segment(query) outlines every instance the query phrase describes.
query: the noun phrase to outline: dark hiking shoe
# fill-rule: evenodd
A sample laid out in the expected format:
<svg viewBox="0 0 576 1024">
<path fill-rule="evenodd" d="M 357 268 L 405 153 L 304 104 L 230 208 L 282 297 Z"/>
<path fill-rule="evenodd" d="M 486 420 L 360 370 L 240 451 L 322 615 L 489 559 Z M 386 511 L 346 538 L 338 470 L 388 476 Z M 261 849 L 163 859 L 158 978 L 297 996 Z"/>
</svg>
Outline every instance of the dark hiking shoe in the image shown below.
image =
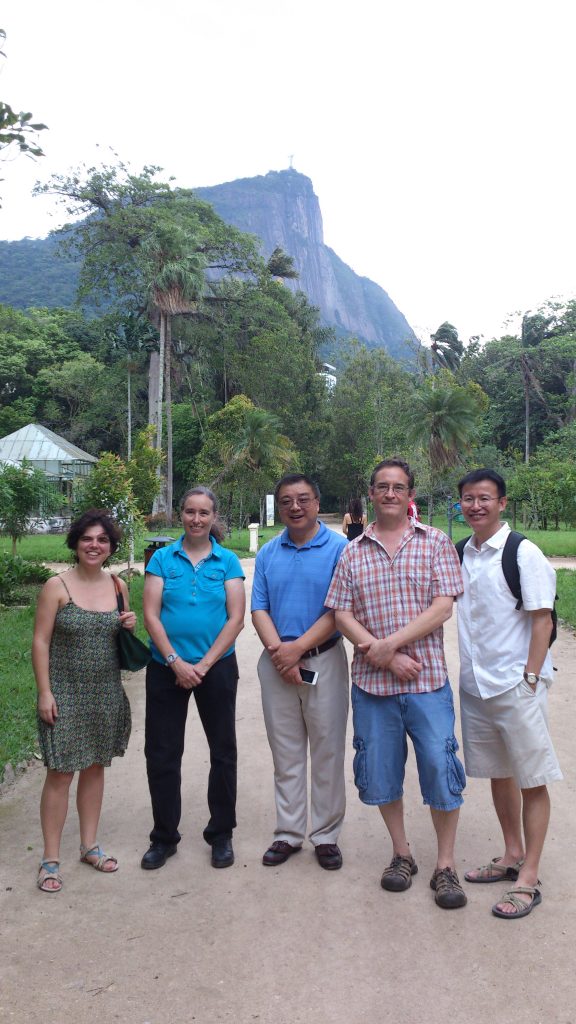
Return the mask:
<svg viewBox="0 0 576 1024">
<path fill-rule="evenodd" d="M 412 856 L 395 855 L 389 865 L 384 871 L 381 878 L 381 887 L 389 891 L 398 892 L 407 890 L 412 885 L 412 876 L 417 873 L 418 868 Z"/>
<path fill-rule="evenodd" d="M 453 909 L 465 906 L 467 902 L 467 898 L 460 884 L 458 876 L 455 870 L 447 867 L 443 869 L 436 869 L 430 881 L 430 886 L 435 892 L 435 901 L 438 906 L 445 909 Z"/>
</svg>

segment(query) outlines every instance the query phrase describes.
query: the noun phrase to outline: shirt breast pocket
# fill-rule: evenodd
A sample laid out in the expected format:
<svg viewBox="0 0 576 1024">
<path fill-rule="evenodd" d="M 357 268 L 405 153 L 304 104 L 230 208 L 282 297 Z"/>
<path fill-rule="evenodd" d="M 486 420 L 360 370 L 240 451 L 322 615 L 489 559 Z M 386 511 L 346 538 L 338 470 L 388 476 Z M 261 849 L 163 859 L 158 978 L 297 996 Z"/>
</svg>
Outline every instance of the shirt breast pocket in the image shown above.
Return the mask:
<svg viewBox="0 0 576 1024">
<path fill-rule="evenodd" d="M 184 575 L 183 570 L 173 566 L 168 572 L 164 579 L 164 590 L 169 591 L 177 590 L 182 584 Z"/>
<path fill-rule="evenodd" d="M 407 575 L 407 584 L 410 596 L 422 604 L 429 604 L 432 598 L 432 574 L 430 569 L 424 568 L 411 570 Z"/>
<path fill-rule="evenodd" d="M 202 575 L 200 582 L 201 589 L 211 592 L 218 591 L 224 587 L 225 575 L 223 570 L 210 570 Z"/>
</svg>

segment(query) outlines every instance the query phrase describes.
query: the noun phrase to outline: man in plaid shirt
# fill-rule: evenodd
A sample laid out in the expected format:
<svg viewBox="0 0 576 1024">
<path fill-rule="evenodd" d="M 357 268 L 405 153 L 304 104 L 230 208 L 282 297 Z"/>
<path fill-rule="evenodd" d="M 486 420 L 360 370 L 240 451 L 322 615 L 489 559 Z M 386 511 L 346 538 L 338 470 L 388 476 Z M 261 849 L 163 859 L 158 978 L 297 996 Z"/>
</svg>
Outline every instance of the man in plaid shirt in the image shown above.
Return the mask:
<svg viewBox="0 0 576 1024">
<path fill-rule="evenodd" d="M 454 706 L 443 650 L 443 623 L 451 616 L 454 598 L 464 591 L 457 552 L 448 537 L 438 530 L 408 518 L 408 506 L 414 495 L 414 476 L 407 463 L 395 458 L 381 461 L 372 474 L 369 493 L 377 518 L 360 537 L 349 544 L 341 556 L 326 598 L 326 606 L 336 610 L 336 626 L 356 646 L 352 666 L 352 704 L 354 720 L 355 780 L 362 802 L 378 806 L 393 842 L 393 858 L 381 877 L 381 887 L 390 891 L 405 891 L 418 871 L 405 834 L 403 807 L 403 785 L 409 735 L 414 746 L 423 801 L 430 806 L 438 846 L 437 863 L 430 882 L 438 906 L 448 909 L 464 906 L 467 901 L 455 870 L 454 845 L 465 777 L 454 732 Z"/>
</svg>

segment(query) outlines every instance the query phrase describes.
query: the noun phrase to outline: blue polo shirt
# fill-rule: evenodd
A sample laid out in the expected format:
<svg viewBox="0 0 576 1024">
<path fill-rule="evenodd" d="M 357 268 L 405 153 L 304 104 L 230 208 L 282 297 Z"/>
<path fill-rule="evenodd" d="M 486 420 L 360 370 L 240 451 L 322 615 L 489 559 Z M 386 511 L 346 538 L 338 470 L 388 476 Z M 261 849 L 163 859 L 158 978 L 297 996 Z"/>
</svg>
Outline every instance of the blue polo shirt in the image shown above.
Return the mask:
<svg viewBox="0 0 576 1024">
<path fill-rule="evenodd" d="M 334 570 L 342 552 L 347 545 L 346 537 L 335 533 L 320 522 L 318 533 L 308 542 L 299 548 L 291 541 L 287 529 L 264 545 L 256 557 L 251 606 L 252 611 L 263 610 L 269 612 L 281 640 L 293 640 L 305 633 L 328 610 L 324 603 Z"/>
<path fill-rule="evenodd" d="M 225 581 L 237 578 L 245 579 L 240 562 L 236 554 L 223 548 L 210 536 L 212 550 L 210 555 L 194 567 L 183 549 L 184 534 L 175 543 L 157 550 L 146 567 L 146 573 L 163 578 L 162 604 L 160 618 L 175 652 L 187 662 L 195 664 L 205 655 L 227 622 Z M 150 639 L 150 648 L 154 659 L 164 665 L 166 661 Z M 225 657 L 234 651 L 233 645 L 220 657 Z"/>
</svg>

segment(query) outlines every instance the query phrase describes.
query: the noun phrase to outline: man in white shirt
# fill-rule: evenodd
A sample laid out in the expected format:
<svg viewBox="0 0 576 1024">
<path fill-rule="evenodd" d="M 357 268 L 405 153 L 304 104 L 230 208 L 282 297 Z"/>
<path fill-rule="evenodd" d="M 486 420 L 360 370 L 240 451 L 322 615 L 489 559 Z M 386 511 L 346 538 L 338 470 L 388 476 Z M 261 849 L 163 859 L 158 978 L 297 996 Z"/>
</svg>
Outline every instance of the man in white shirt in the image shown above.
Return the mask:
<svg viewBox="0 0 576 1024">
<path fill-rule="evenodd" d="M 474 533 L 463 549 L 464 594 L 458 599 L 461 716 L 466 773 L 471 777 L 491 778 L 492 796 L 504 839 L 503 855 L 464 876 L 468 882 L 485 883 L 509 880 L 516 883 L 491 910 L 497 917 L 518 918 L 525 916 L 542 901 L 538 877 L 539 864 L 549 822 L 550 806 L 547 783 L 563 778 L 547 727 L 547 690 L 552 681 L 552 666 L 549 649 L 555 593 L 555 572 L 541 551 L 526 538 L 518 546 L 517 555 L 522 601 L 519 609 L 502 570 L 502 553 L 511 528 L 499 518 L 507 503 L 505 481 L 491 469 L 478 469 L 466 475 L 458 484 L 463 515 Z"/>
</svg>

